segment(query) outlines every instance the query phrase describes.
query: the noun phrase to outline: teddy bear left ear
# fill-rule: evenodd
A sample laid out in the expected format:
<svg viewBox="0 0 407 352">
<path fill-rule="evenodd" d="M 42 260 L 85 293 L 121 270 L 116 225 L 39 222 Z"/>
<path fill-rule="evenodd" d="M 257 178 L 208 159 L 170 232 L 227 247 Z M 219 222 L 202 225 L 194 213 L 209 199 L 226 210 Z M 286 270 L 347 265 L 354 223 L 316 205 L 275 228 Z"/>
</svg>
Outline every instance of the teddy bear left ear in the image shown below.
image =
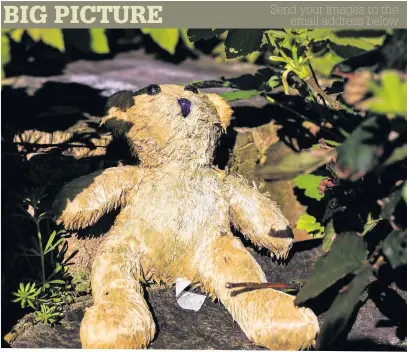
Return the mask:
<svg viewBox="0 0 407 352">
<path fill-rule="evenodd" d="M 217 111 L 221 121 L 222 126 L 225 131 L 230 124 L 230 122 L 233 111 L 229 104 L 222 97 L 217 94 L 211 93 L 207 93 L 206 95 L 209 99 L 214 105 Z"/>
</svg>

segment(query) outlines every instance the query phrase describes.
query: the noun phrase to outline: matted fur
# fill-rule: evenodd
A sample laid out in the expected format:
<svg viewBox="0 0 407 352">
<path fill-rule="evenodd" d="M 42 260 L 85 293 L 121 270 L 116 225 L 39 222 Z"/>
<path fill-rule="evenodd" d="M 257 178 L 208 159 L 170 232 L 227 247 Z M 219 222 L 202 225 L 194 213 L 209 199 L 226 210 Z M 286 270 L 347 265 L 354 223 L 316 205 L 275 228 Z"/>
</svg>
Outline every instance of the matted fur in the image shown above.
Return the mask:
<svg viewBox="0 0 407 352">
<path fill-rule="evenodd" d="M 267 248 L 277 257 L 286 257 L 293 240 L 287 221 L 276 204 L 238 175 L 230 175 L 212 165 L 215 146 L 223 130 L 230 122 L 231 109 L 223 99 L 216 95 L 184 91 L 182 86 L 164 85 L 158 95 L 137 94 L 133 96 L 134 104 L 129 107 L 111 106 L 103 122 L 115 132 L 126 137 L 132 150 L 141 158 L 141 165 L 112 168 L 79 178 L 66 185 L 56 199 L 55 206 L 58 220 L 63 221 L 68 228 L 80 228 L 94 224 L 103 214 L 114 208 L 122 207 L 113 227 L 103 240 L 93 264 L 91 281 L 94 304 L 86 313 L 81 326 L 81 340 L 84 348 L 144 348 L 153 339 L 155 331 L 154 322 L 144 299 L 142 285 L 153 281 L 174 284 L 177 277 L 200 283 L 203 290 L 223 303 L 248 337 L 256 344 L 272 349 L 294 350 L 307 348 L 312 345 L 319 330 L 317 319 L 311 310 L 294 306 L 294 296 L 270 289 L 263 289 L 231 296 L 231 290 L 224 285 L 228 282 L 266 282 L 265 276 L 258 264 L 232 232 L 231 226 L 238 230 L 256 245 Z M 178 102 L 179 97 L 191 101 L 191 112 L 183 118 Z"/>
</svg>

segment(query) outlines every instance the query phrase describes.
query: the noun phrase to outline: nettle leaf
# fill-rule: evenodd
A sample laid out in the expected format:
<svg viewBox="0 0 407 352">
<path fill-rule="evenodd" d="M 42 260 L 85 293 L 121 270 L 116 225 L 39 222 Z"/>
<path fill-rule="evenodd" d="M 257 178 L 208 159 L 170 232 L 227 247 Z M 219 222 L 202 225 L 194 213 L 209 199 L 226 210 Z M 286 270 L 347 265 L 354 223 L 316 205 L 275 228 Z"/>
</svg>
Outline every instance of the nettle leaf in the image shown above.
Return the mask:
<svg viewBox="0 0 407 352">
<path fill-rule="evenodd" d="M 399 115 L 407 118 L 407 80 L 403 80 L 397 71 L 389 70 L 387 71 L 383 71 L 380 76 L 380 85 L 374 81 L 371 81 L 369 85 L 370 90 L 373 92 L 374 96 L 366 101 L 364 104 L 369 111 L 375 112 L 381 114 L 387 114 L 393 116 Z"/>
<path fill-rule="evenodd" d="M 296 296 L 295 303 L 299 304 L 317 296 L 334 284 L 339 280 L 361 268 L 364 264 L 366 258 L 367 252 L 365 243 L 362 238 L 353 233 L 348 233 L 338 234 L 330 250 L 327 254 L 319 258 L 316 262 L 311 276 Z"/>
<path fill-rule="evenodd" d="M 399 187 L 398 188 L 391 192 L 389 196 L 388 197 L 381 200 L 380 204 L 382 205 L 382 209 L 379 217 L 389 220 L 391 219 L 395 210 L 397 205 L 401 199 L 402 197 L 402 189 L 403 188 Z"/>
<path fill-rule="evenodd" d="M 348 178 L 354 182 L 365 175 L 380 163 L 380 158 L 383 154 L 383 149 L 384 145 L 387 141 L 387 137 L 390 130 L 389 120 L 383 116 L 376 116 L 368 119 L 361 123 L 341 145 L 337 148 L 338 152 L 336 167 L 337 175 L 341 178 Z"/>
<path fill-rule="evenodd" d="M 171 54 L 175 53 L 176 46 L 179 41 L 180 33 L 179 29 L 175 28 L 164 29 L 158 28 L 141 28 L 142 33 L 150 35 L 154 42 L 162 48 Z"/>
<path fill-rule="evenodd" d="M 306 174 L 308 175 L 300 175 L 296 177 L 293 181 L 297 188 L 305 190 L 305 195 L 310 198 L 315 199 L 319 201 L 320 200 L 324 197 L 324 195 L 319 193 L 318 187 L 320 183 L 324 178 L 325 177 L 321 176 L 310 174 Z"/>
<path fill-rule="evenodd" d="M 227 59 L 231 59 L 240 57 L 248 55 L 254 52 L 259 50 L 262 43 L 263 33 L 263 29 L 230 29 L 228 33 L 227 37 L 225 41 L 225 50 Z"/>
<path fill-rule="evenodd" d="M 91 28 L 89 34 L 90 32 L 90 37 L 91 41 L 90 44 L 91 50 L 95 53 L 100 54 L 104 54 L 109 53 L 110 49 L 108 43 L 108 42 L 105 31 L 103 28 Z"/>
<path fill-rule="evenodd" d="M 324 320 L 317 342 L 316 350 L 324 350 L 334 342 L 335 342 L 340 335 L 348 325 L 350 319 L 354 310 L 359 302 L 361 294 L 365 289 L 372 271 L 370 266 L 364 266 L 356 275 L 352 280 L 350 284 L 342 288 L 342 289 L 325 315 Z"/>
<path fill-rule="evenodd" d="M 187 30 L 187 34 L 188 36 L 190 41 L 194 43 L 202 39 L 202 40 L 206 40 L 217 36 L 227 31 L 227 29 L 189 29 Z"/>
<path fill-rule="evenodd" d="M 257 174 L 261 177 L 268 180 L 273 179 L 292 179 L 300 174 L 308 173 L 313 171 L 336 157 L 336 149 L 321 149 L 306 150 L 299 153 L 290 153 L 285 156 L 276 164 L 266 166 L 257 171 Z"/>
<path fill-rule="evenodd" d="M 390 264 L 394 269 L 407 264 L 407 231 L 394 231 L 389 235 L 387 236 L 383 243 L 383 252 Z"/>
<path fill-rule="evenodd" d="M 225 92 L 218 94 L 225 99 L 228 102 L 239 100 L 242 100 L 251 98 L 251 97 L 259 95 L 263 93 L 261 91 L 253 90 L 235 90 L 237 91 Z"/>
<path fill-rule="evenodd" d="M 323 236 L 324 232 L 324 226 L 323 226 L 318 222 L 317 222 L 316 218 L 308 214 L 302 214 L 299 218 L 296 225 L 296 229 L 303 230 L 310 234 L 314 236 L 314 238 L 319 238 Z"/>
</svg>

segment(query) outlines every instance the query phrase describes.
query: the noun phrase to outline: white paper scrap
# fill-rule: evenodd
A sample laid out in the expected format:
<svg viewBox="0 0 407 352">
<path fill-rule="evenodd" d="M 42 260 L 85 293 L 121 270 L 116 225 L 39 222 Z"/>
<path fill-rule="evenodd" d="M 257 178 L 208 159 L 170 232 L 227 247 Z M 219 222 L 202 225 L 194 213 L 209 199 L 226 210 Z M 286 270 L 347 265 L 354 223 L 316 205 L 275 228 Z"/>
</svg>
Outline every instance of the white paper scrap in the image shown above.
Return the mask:
<svg viewBox="0 0 407 352">
<path fill-rule="evenodd" d="M 203 304 L 207 296 L 190 292 L 183 291 L 192 283 L 190 281 L 180 278 L 176 279 L 176 296 L 177 302 L 180 307 L 184 309 L 189 310 L 199 311 Z"/>
</svg>

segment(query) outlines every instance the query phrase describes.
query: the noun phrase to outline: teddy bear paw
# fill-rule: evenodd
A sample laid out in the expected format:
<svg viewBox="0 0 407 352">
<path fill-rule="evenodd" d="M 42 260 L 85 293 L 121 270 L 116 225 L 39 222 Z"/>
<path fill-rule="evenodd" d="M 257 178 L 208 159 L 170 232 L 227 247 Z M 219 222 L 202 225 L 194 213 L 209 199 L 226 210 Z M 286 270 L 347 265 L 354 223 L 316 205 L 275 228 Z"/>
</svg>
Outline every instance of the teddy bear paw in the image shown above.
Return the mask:
<svg viewBox="0 0 407 352">
<path fill-rule="evenodd" d="M 81 324 L 80 335 L 83 348 L 102 349 L 137 349 L 146 348 L 154 337 L 155 331 L 155 326 L 150 312 L 144 307 L 134 305 L 115 305 L 107 303 L 101 303 L 93 306 L 87 309 L 85 316 Z"/>
</svg>

